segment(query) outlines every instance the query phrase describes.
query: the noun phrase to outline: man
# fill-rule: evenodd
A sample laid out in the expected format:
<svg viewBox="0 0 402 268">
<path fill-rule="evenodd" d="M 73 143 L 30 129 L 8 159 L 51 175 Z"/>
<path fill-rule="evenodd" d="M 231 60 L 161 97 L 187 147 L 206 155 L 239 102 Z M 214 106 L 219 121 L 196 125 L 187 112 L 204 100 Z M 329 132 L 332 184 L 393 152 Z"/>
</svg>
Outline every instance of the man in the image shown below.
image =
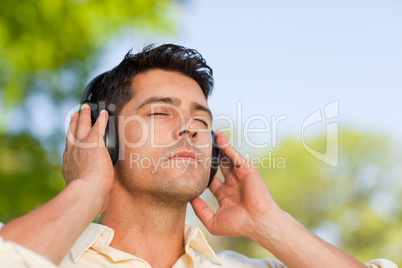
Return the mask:
<svg viewBox="0 0 402 268">
<path fill-rule="evenodd" d="M 216 131 L 216 142 L 221 152 L 221 169 L 224 176 L 224 183 L 215 177 L 210 183 L 209 188 L 219 201 L 220 207 L 215 213 L 198 197 L 208 186 L 211 166 L 212 142 L 211 126 L 212 116 L 207 103 L 207 98 L 213 86 L 212 71 L 198 52 L 174 45 L 164 45 L 154 48 L 150 46 L 135 55 L 127 54 L 124 60 L 114 69 L 105 75 L 93 96 L 95 102 L 103 102 L 109 111 L 102 111 L 95 124 L 91 127 L 91 112 L 87 104 L 82 105 L 80 114 L 75 113 L 72 117 L 67 136 L 66 148 L 63 157 L 63 173 L 67 187 L 50 202 L 26 215 L 5 225 L 0 233 L 5 242 L 0 244 L 0 262 L 12 267 L 52 267 L 56 264 L 64 267 L 286 267 L 367 267 L 355 259 L 311 233 L 276 204 L 259 172 L 239 154 L 222 132 Z M 254 260 L 228 250 L 216 255 L 197 228 L 184 225 L 188 201 L 209 231 L 214 235 L 241 236 L 251 239 L 274 254 L 281 262 L 266 259 Z M 117 118 L 119 141 L 119 159 L 114 167 L 102 138 L 104 134 L 109 114 Z M 396 267 L 387 260 L 375 260 L 366 265 L 370 267 Z M 90 224 L 94 217 L 101 213 L 100 224 Z M 137 165 L 145 162 L 153 165 Z"/>
</svg>

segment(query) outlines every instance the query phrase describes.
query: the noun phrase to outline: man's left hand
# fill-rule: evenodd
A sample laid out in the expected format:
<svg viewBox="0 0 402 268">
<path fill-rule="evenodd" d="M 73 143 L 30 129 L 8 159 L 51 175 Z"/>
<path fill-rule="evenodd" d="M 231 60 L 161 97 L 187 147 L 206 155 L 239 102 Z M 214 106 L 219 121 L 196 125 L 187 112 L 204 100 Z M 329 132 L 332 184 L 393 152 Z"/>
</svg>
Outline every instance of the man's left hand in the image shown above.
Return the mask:
<svg viewBox="0 0 402 268">
<path fill-rule="evenodd" d="M 217 199 L 220 206 L 215 214 L 202 199 L 198 197 L 192 200 L 191 203 L 196 214 L 210 232 L 215 235 L 229 236 L 234 237 L 242 236 L 250 238 L 257 232 L 263 219 L 268 219 L 273 212 L 280 210 L 273 198 L 266 184 L 260 175 L 256 167 L 244 158 L 233 146 L 225 135 L 221 131 L 216 131 L 217 141 L 221 154 L 220 166 L 225 179 L 222 183 L 218 178 L 214 178 L 209 187 L 211 191 Z"/>
</svg>

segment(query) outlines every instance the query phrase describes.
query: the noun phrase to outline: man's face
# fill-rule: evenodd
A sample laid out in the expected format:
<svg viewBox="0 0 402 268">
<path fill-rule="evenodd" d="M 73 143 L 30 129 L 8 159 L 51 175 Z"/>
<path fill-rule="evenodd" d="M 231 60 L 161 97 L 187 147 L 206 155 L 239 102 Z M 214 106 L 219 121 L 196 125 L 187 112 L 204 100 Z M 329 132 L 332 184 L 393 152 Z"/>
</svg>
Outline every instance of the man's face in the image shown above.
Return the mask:
<svg viewBox="0 0 402 268">
<path fill-rule="evenodd" d="M 211 137 L 211 115 L 204 95 L 198 83 L 192 79 L 179 73 L 159 70 L 151 70 L 135 76 L 132 83 L 134 96 L 122 109 L 118 120 L 119 128 L 120 156 L 116 166 L 116 173 L 119 180 L 130 193 L 141 193 L 156 196 L 173 201 L 186 202 L 201 194 L 207 186 L 210 172 L 210 159 L 212 150 Z"/>
</svg>

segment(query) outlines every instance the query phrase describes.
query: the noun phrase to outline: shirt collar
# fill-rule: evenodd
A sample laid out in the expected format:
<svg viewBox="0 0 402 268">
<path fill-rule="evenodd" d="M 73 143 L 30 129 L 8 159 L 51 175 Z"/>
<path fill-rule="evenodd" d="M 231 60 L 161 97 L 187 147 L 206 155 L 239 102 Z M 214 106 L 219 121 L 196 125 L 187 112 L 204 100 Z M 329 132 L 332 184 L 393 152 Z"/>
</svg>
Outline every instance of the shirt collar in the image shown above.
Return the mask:
<svg viewBox="0 0 402 268">
<path fill-rule="evenodd" d="M 83 253 L 91 247 L 110 257 L 115 261 L 118 261 L 126 259 L 134 259 L 136 257 L 128 253 L 109 247 L 114 235 L 114 230 L 102 224 L 91 223 L 79 238 L 71 249 L 72 259 L 76 263 Z M 185 252 L 194 260 L 194 250 L 198 252 L 216 263 L 222 263 L 207 242 L 204 236 L 199 228 L 195 226 L 187 226 L 186 224 L 184 234 Z"/>
<path fill-rule="evenodd" d="M 195 226 L 192 226 L 186 225 L 184 234 L 185 250 L 186 254 L 190 255 L 194 262 L 194 254 L 193 250 L 197 251 L 214 262 L 222 265 L 222 261 L 217 257 L 215 253 L 207 242 L 204 236 L 199 228 Z"/>
<path fill-rule="evenodd" d="M 109 229 L 113 231 L 112 229 L 100 224 L 91 223 L 78 239 L 75 243 L 71 250 L 72 257 L 74 262 L 78 262 L 77 261 L 85 251 L 87 251 L 98 239 L 105 230 Z"/>
</svg>

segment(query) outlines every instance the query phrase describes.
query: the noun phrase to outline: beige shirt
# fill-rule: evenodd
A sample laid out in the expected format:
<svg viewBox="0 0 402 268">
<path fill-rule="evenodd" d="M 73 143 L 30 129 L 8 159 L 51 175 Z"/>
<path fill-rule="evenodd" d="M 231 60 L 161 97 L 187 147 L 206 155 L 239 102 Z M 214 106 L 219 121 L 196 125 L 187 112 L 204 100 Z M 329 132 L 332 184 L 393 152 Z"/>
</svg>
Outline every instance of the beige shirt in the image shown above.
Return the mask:
<svg viewBox="0 0 402 268">
<path fill-rule="evenodd" d="M 125 252 L 112 248 L 109 245 L 113 238 L 114 232 L 111 228 L 98 224 L 91 224 L 76 242 L 62 262 L 59 267 L 64 268 L 77 267 L 82 268 L 95 267 L 121 268 L 136 267 L 141 268 L 150 266 L 146 261 Z M 205 237 L 197 227 L 191 226 L 186 226 L 184 235 L 185 239 L 185 254 L 180 257 L 173 267 L 175 268 L 190 267 L 204 268 L 221 267 L 227 267 L 234 268 L 247 267 L 284 268 L 285 266 L 280 262 L 276 260 L 266 259 L 252 259 L 231 251 L 224 251 L 216 255 L 206 241 Z M 40 268 L 55 268 L 56 266 L 44 258 L 25 248 L 13 242 L 5 242 L 0 238 L 0 267 L 21 268 L 19 267 Z M 365 265 L 370 268 L 397 268 L 397 265 L 385 259 L 375 259 Z M 2 225 L 0 222 L 0 230 Z"/>
</svg>

